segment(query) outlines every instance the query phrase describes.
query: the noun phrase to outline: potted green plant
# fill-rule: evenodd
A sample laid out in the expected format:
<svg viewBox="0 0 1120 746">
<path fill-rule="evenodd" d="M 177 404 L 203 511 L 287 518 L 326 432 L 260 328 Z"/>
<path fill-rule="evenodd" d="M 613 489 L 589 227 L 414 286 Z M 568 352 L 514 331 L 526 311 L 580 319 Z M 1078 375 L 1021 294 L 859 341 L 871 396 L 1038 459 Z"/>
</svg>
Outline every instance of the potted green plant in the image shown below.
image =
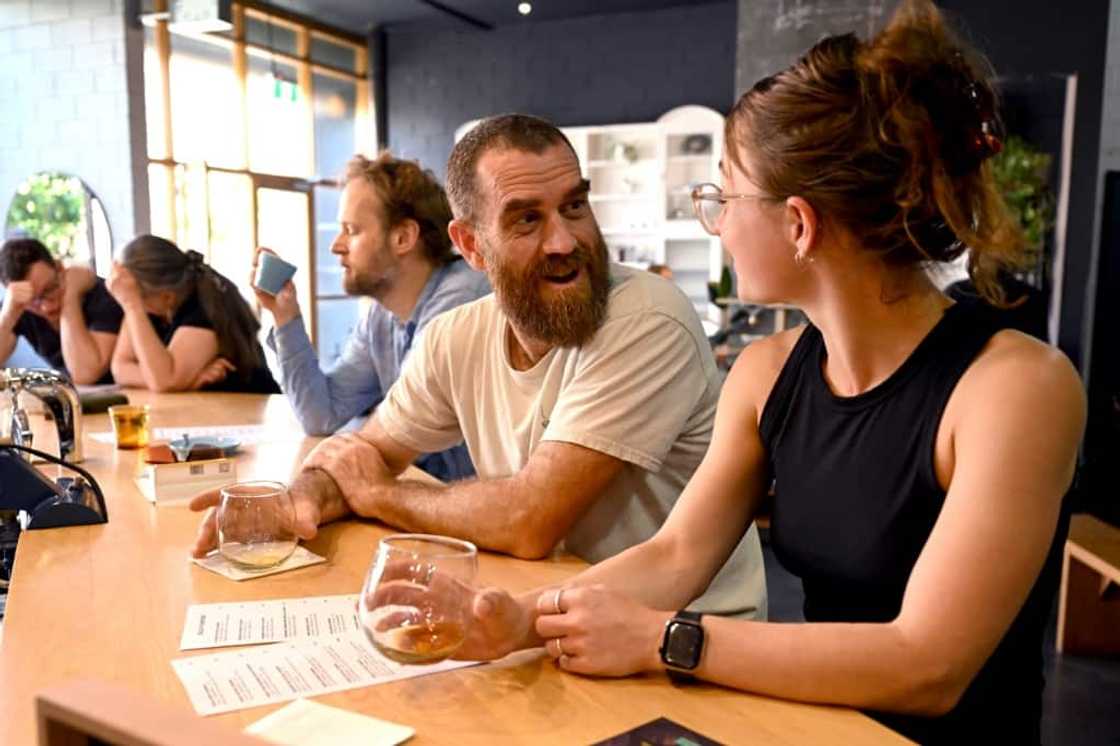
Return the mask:
<svg viewBox="0 0 1120 746">
<path fill-rule="evenodd" d="M 1036 268 L 1042 268 L 1045 257 L 1045 240 L 1054 223 L 1055 202 L 1048 183 L 1048 173 L 1053 159 L 1050 154 L 1042 151 L 1017 135 L 1008 137 L 1001 152 L 992 159 L 993 176 L 1011 212 L 1016 216 L 1025 236 L 1028 246 L 1035 259 Z"/>
</svg>

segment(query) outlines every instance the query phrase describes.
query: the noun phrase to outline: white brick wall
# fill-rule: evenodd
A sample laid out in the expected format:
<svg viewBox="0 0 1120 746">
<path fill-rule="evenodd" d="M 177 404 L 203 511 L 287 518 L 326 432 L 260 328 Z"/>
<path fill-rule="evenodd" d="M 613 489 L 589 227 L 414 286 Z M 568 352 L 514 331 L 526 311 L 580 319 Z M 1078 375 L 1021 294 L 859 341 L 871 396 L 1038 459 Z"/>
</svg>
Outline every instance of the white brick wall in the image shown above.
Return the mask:
<svg viewBox="0 0 1120 746">
<path fill-rule="evenodd" d="M 0 228 L 17 185 L 29 174 L 43 170 L 56 170 L 75 174 L 83 179 L 105 204 L 115 245 L 120 245 L 130 239 L 134 231 L 133 190 L 124 47 L 123 0 L 0 0 L 0 99 L 4 102 L 0 116 Z"/>
</svg>

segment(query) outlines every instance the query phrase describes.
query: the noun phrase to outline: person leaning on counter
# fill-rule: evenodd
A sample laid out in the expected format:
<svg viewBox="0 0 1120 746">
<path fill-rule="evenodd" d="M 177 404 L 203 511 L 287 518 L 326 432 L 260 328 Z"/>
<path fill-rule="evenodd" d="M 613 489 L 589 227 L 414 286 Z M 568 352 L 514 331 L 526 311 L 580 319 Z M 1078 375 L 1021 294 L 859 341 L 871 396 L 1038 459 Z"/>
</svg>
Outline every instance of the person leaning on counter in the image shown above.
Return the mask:
<svg viewBox="0 0 1120 746">
<path fill-rule="evenodd" d="M 996 303 L 999 269 L 1018 259 L 1024 241 L 995 188 L 987 158 L 1000 148 L 991 81 L 973 52 L 957 42 L 931 2 L 910 0 L 876 38 L 864 43 L 852 35 L 826 37 L 793 66 L 758 83 L 739 100 L 726 121 L 722 186 L 698 188 L 694 200 L 703 223 L 733 256 L 740 297 L 755 303 L 788 302 L 804 310 L 810 323 L 748 346 L 736 362 L 724 387 L 711 448 L 664 526 L 653 538 L 582 573 L 572 584 L 512 597 L 495 588 L 478 593 L 464 657 L 497 658 L 515 649 L 543 645 L 566 671 L 609 676 L 664 669 L 767 696 L 857 707 L 920 743 L 1039 743 L 1043 632 L 1054 594 L 1065 528 L 1063 497 L 1070 485 L 1085 419 L 1085 394 L 1074 368 L 1062 353 L 1010 328 L 977 304 L 953 304 L 929 281 L 923 263 L 951 261 L 969 246 L 971 279 Z M 770 536 L 776 554 L 804 583 L 806 624 L 777 624 L 674 613 L 702 591 L 752 520 L 773 479 L 776 489 Z"/>
<path fill-rule="evenodd" d="M 141 235 L 126 244 L 111 272 L 107 287 L 124 310 L 124 330 L 113 354 L 112 371 L 117 383 L 163 392 L 201 389 L 256 393 L 281 393 L 266 364 L 263 351 L 256 337 L 260 324 L 234 284 L 207 265 L 199 251 L 181 251 L 175 244 L 157 236 Z"/>
<path fill-rule="evenodd" d="M 282 387 L 306 433 L 328 436 L 378 404 L 396 379 L 417 335 L 440 313 L 490 293 L 486 276 L 471 269 L 454 250 L 446 230 L 452 214 L 444 191 L 430 171 L 424 170 L 417 162 L 397 159 L 385 152 L 372 161 L 358 154 L 349 162 L 339 205 L 340 232 L 330 247 L 344 269 L 343 287 L 348 295 L 370 298 L 369 308 L 346 341 L 339 359 L 326 372 L 322 369 L 303 322 L 294 286 L 290 281 L 274 296 L 256 289 L 257 302 L 272 314 L 275 324 L 266 342 L 277 352 Z M 459 445 L 420 458 L 416 465 L 443 480 L 473 476 L 474 470 L 464 446 Z M 254 261 L 254 275 L 261 252 L 259 248 Z"/>
<path fill-rule="evenodd" d="M 80 266 L 63 267 L 39 240 L 25 238 L 7 240 L 0 249 L 0 282 L 7 288 L 0 311 L 0 362 L 12 354 L 19 336 L 23 336 L 40 356 L 55 369 L 67 373 L 76 384 L 111 383 L 110 363 L 123 318 L 123 311 L 107 290 L 104 281 L 88 268 Z"/>
<path fill-rule="evenodd" d="M 417 340 L 400 376 L 359 434 L 335 435 L 313 450 L 291 487 L 301 537 L 310 539 L 319 524 L 354 513 L 406 530 L 459 536 L 485 548 L 530 559 L 548 556 L 558 545 L 588 561 L 600 561 L 648 538 L 659 528 L 709 445 L 720 380 L 705 336 L 690 301 L 672 283 L 650 273 L 610 265 L 574 151 L 562 132 L 548 122 L 520 114 L 485 119 L 456 145 L 449 159 L 447 188 L 454 214 L 449 233 L 470 265 L 487 273 L 496 293 L 433 318 Z M 765 583 L 756 528 L 737 538 L 724 567 L 695 607 L 710 612 L 765 618 Z M 438 487 L 395 479 L 420 453 L 439 451 L 464 440 L 480 478 Z M 200 557 L 215 545 L 214 510 L 204 520 L 194 552 Z M 214 506 L 218 497 L 211 493 L 191 501 L 195 511 Z"/>
</svg>

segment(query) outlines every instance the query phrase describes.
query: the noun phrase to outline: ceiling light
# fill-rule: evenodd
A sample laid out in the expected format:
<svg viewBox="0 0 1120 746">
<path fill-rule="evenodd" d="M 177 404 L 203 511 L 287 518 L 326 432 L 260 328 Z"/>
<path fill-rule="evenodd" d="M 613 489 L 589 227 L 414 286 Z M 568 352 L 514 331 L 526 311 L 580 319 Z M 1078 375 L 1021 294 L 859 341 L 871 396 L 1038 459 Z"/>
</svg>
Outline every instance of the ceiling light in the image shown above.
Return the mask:
<svg viewBox="0 0 1120 746">
<path fill-rule="evenodd" d="M 527 2 L 520 2 L 517 8 L 519 13 L 522 15 L 527 15 L 531 13 L 532 9 L 531 3 Z"/>
</svg>

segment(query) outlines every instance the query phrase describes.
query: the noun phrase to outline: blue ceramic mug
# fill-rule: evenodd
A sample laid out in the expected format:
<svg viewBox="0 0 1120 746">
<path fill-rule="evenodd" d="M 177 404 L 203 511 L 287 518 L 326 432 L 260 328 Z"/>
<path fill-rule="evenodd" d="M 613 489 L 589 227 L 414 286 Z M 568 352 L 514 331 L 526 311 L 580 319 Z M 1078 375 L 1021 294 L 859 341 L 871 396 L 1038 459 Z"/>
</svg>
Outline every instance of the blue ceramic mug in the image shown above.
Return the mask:
<svg viewBox="0 0 1120 746">
<path fill-rule="evenodd" d="M 277 295 L 284 286 L 292 277 L 298 268 L 294 265 L 269 252 L 262 251 L 259 255 L 258 264 L 254 285 L 258 289 L 273 296 Z"/>
</svg>

